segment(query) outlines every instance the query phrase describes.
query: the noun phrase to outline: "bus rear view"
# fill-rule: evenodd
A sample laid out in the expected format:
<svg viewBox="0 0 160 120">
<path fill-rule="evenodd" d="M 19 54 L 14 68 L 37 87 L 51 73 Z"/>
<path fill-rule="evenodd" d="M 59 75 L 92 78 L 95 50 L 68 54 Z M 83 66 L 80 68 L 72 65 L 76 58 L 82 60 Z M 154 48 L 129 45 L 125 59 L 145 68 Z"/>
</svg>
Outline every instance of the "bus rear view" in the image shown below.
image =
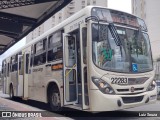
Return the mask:
<svg viewBox="0 0 160 120">
<path fill-rule="evenodd" d="M 91 11 L 91 16 L 86 19 L 88 24 L 90 24 L 91 28 L 91 36 L 89 36 L 91 42 L 89 46 L 91 46 L 89 51 L 93 51 L 88 54 L 90 54 L 89 61 L 89 70 L 88 70 L 90 77 L 90 104 L 91 111 L 108 111 L 133 107 L 138 106 L 149 103 L 155 102 L 157 97 L 156 94 L 156 84 L 154 80 L 154 75 L 153 64 L 150 45 L 149 37 L 147 33 L 147 28 L 143 20 L 132 15 L 118 11 L 95 7 Z"/>
</svg>

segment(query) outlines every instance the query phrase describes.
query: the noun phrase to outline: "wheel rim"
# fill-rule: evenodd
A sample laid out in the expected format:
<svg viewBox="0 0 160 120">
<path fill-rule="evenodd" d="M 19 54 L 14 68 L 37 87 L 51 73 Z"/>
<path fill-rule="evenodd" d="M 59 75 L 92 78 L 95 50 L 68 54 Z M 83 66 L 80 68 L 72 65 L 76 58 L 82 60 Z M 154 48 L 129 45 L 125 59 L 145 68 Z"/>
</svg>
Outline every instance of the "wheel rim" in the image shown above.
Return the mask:
<svg viewBox="0 0 160 120">
<path fill-rule="evenodd" d="M 54 107 L 59 108 L 60 106 L 60 98 L 58 93 L 53 93 L 52 97 L 51 101 L 52 99 L 52 103 Z"/>
</svg>

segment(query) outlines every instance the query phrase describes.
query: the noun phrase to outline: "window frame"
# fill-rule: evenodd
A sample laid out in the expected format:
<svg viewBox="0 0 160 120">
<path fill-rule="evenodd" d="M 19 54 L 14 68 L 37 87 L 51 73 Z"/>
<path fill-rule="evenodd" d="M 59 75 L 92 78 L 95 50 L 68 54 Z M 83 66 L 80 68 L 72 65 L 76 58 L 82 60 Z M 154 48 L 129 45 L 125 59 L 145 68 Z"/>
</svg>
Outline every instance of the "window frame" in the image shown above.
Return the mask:
<svg viewBox="0 0 160 120">
<path fill-rule="evenodd" d="M 46 55 L 47 51 L 46 53 L 47 49 L 47 37 L 39 41 L 33 45 L 33 52 L 34 52 L 33 56 L 31 55 L 33 57 L 32 61 L 33 59 L 32 63 L 32 66 L 37 66 L 45 64 L 47 60 Z M 36 51 L 38 46 L 36 45 L 39 44 L 41 43 L 39 42 L 43 42 L 43 43 L 42 47 L 43 46 L 42 50 Z M 34 61 L 38 58 L 37 57 L 39 58 L 42 54 L 42 59 L 41 59 L 37 62 Z"/>
<path fill-rule="evenodd" d="M 48 39 L 48 43 L 47 48 L 48 48 L 47 53 L 47 62 L 49 63 L 55 61 L 62 60 L 63 58 L 63 43 L 62 32 L 63 34 L 62 30 L 57 30 L 59 31 L 56 31 L 50 35 L 49 35 Z M 54 53 L 52 51 L 52 54 L 56 54 L 56 56 L 59 51 L 61 53 L 58 53 L 62 55 L 58 58 L 52 58 L 52 60 L 49 60 L 49 56 L 51 53 L 50 54 L 48 53 L 54 49 L 54 44 L 58 43 L 59 41 L 61 45 L 62 46 L 58 47 L 57 48 L 61 49 L 59 50 L 58 51 Z M 59 40 L 51 45 L 51 39 L 54 40 L 56 38 L 59 39 L 61 40 Z M 58 38 L 57 36 L 54 38 L 52 38 L 55 34 L 60 34 L 60 37 Z"/>
</svg>

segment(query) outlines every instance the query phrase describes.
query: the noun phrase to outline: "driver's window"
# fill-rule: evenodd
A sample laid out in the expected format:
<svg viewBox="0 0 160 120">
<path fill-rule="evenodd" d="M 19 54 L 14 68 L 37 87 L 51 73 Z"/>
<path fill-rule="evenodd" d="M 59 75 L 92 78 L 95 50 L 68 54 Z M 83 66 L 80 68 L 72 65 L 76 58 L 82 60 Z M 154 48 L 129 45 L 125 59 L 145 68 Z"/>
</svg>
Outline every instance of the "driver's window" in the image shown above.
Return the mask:
<svg viewBox="0 0 160 120">
<path fill-rule="evenodd" d="M 108 32 L 107 34 L 108 29 L 107 25 L 99 25 L 99 29 L 98 26 L 98 24 L 92 24 L 92 29 L 93 27 L 92 31 L 93 35 L 92 37 L 93 41 L 93 59 L 94 61 L 97 65 L 102 67 L 104 63 L 111 60 L 112 58 L 112 50 L 110 48 L 109 42 L 107 38 L 108 34 Z M 99 35 L 98 33 L 99 31 Z"/>
</svg>

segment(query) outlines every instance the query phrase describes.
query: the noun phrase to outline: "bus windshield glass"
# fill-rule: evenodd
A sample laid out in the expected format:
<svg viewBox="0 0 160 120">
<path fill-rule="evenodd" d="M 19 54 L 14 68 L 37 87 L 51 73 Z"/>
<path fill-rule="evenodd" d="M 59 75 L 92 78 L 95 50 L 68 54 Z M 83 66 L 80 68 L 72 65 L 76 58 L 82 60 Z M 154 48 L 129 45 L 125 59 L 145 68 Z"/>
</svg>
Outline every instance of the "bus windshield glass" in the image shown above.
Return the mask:
<svg viewBox="0 0 160 120">
<path fill-rule="evenodd" d="M 114 38 L 112 35 L 111 31 L 108 26 L 108 25 L 103 24 L 99 24 L 99 28 L 97 23 L 93 23 L 92 26 L 92 36 L 93 61 L 97 67 L 102 68 L 100 69 L 106 70 L 120 72 L 132 73 L 141 72 L 151 71 L 153 68 L 152 61 L 150 44 L 148 35 L 140 30 L 132 29 L 121 27 L 115 27 L 121 41 L 121 45 L 118 46 L 115 42 Z M 98 34 L 99 31 L 99 36 Z"/>
</svg>

